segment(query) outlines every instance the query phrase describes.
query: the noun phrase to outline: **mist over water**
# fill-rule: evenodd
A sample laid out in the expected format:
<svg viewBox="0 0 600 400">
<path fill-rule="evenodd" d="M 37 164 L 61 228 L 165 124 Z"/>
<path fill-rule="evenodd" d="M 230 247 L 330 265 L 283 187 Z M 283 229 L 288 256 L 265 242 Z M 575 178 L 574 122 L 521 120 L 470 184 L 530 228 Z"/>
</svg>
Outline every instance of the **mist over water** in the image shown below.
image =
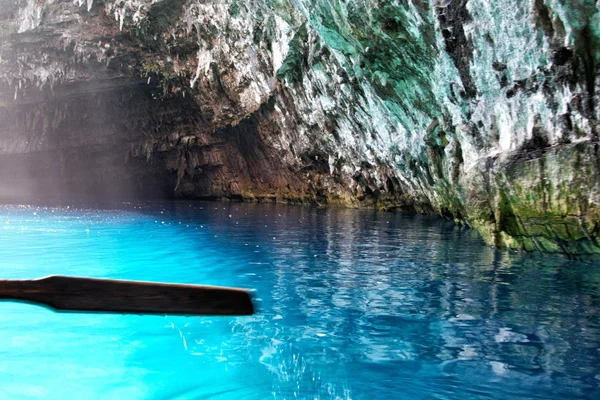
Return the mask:
<svg viewBox="0 0 600 400">
<path fill-rule="evenodd" d="M 253 317 L 201 318 L 55 313 L 41 307 L 0 301 L 0 399 L 64 398 L 69 399 L 359 399 L 600 398 L 600 265 L 592 260 L 575 262 L 559 256 L 501 252 L 487 247 L 474 232 L 433 217 L 354 210 L 306 208 L 282 205 L 159 202 L 60 207 L 0 206 L 0 267 L 2 279 L 24 279 L 56 274 L 252 287 L 259 312 Z"/>
<path fill-rule="evenodd" d="M 152 176 L 149 166 L 144 170 L 135 159 L 124 164 L 121 154 L 111 154 L 115 159 L 107 159 L 75 150 L 58 150 L 45 152 L 28 154 L 0 154 L 0 204 L 22 203 L 31 204 L 67 204 L 74 201 L 87 202 L 151 199 L 172 199 L 173 185 L 167 172 L 164 176 Z M 107 152 L 115 153 L 114 149 L 106 149 Z"/>
</svg>

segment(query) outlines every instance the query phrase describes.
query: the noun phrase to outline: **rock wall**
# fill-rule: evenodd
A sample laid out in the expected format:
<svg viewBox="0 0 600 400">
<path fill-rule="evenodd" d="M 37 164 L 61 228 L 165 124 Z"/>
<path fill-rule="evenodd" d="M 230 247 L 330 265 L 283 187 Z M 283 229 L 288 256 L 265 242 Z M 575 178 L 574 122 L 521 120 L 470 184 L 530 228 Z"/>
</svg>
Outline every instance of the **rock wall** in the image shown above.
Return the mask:
<svg viewBox="0 0 600 400">
<path fill-rule="evenodd" d="M 197 198 L 265 199 L 387 208 L 408 208 L 439 214 L 478 229 L 488 243 L 506 247 L 579 254 L 600 252 L 600 161 L 598 144 L 600 107 L 600 2 L 587 0 L 125 0 L 0 0 L 0 182 L 6 186 L 34 191 L 43 184 L 58 191 L 105 192 L 109 194 L 166 195 Z"/>
</svg>

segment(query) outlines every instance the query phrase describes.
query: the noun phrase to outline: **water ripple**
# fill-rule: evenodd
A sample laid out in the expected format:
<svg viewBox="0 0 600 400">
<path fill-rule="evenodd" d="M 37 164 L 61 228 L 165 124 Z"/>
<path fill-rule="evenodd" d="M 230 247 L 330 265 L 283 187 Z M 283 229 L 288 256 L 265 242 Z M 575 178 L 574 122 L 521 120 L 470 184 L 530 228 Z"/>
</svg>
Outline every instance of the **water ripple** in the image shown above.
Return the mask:
<svg viewBox="0 0 600 400">
<path fill-rule="evenodd" d="M 191 399 L 202 398 L 237 399 L 359 399 L 600 398 L 600 267 L 595 262 L 573 262 L 560 257 L 501 252 L 486 247 L 474 232 L 431 217 L 352 210 L 318 209 L 276 205 L 189 203 L 179 202 L 57 207 L 7 206 L 0 208 L 0 264 L 4 278 L 34 278 L 50 274 L 63 274 L 254 287 L 259 313 L 253 317 L 227 318 L 153 317 L 52 313 L 42 308 L 16 303 L 0 303 L 0 399 L 37 398 Z"/>
</svg>

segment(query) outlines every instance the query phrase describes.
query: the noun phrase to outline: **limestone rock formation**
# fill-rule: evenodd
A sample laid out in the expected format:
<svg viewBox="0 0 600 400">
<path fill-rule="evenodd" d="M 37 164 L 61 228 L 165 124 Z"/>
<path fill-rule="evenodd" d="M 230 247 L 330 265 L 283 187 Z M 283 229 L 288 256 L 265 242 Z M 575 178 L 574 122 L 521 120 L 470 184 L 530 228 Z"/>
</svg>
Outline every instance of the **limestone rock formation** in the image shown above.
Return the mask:
<svg viewBox="0 0 600 400">
<path fill-rule="evenodd" d="M 21 198 L 24 193 L 59 192 L 112 196 L 164 196 L 309 202 L 385 208 L 407 208 L 439 214 L 477 229 L 488 243 L 503 247 L 577 254 L 600 253 L 600 73 L 600 2 L 589 0 L 0 0 L 0 187 L 3 197 Z"/>
</svg>

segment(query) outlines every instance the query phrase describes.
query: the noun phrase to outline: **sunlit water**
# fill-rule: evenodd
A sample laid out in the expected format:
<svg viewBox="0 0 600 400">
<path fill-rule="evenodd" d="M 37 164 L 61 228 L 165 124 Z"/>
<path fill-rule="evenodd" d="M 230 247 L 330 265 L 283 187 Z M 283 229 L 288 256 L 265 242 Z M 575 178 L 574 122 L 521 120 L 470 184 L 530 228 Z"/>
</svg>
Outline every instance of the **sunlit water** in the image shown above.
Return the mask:
<svg viewBox="0 0 600 400">
<path fill-rule="evenodd" d="M 593 262 L 573 262 L 560 257 L 498 252 L 487 247 L 472 231 L 429 217 L 353 210 L 315 209 L 288 206 L 205 203 L 159 203 L 151 204 L 125 204 L 102 208 L 46 208 L 15 206 L 0 206 L 0 279 L 34 278 L 55 274 L 225 285 L 253 288 L 259 311 L 255 317 L 220 318 L 61 314 L 27 304 L 0 302 L 0 399 L 343 399 L 600 398 L 600 265 Z"/>
</svg>

